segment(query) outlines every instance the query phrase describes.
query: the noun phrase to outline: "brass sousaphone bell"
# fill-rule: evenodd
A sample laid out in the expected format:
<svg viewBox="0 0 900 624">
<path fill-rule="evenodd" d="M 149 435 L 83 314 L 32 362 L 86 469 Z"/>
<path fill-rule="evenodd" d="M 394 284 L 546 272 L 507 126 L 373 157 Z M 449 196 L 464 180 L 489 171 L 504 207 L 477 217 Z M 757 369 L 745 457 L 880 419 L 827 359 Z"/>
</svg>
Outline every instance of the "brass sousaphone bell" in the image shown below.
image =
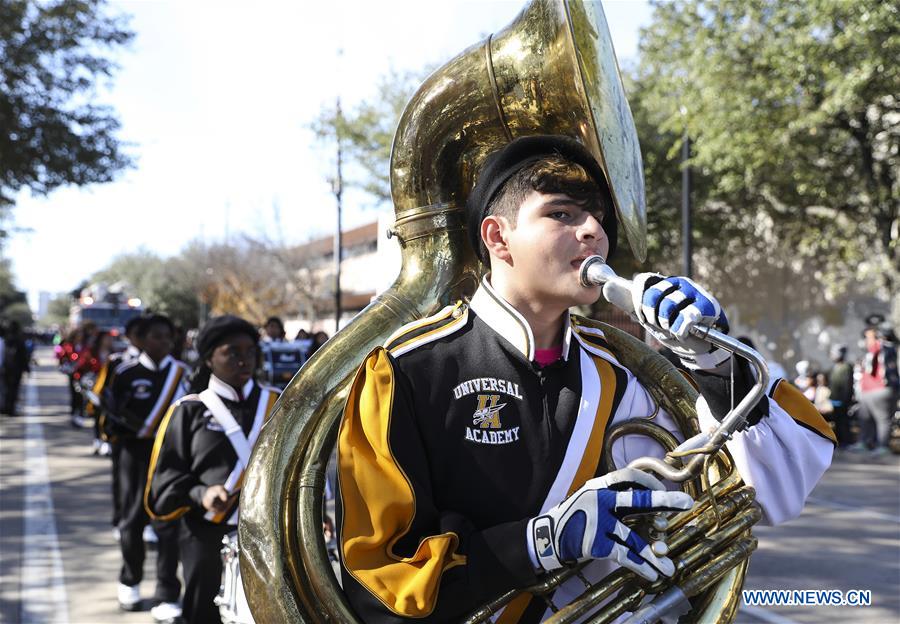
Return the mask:
<svg viewBox="0 0 900 624">
<path fill-rule="evenodd" d="M 322 506 L 326 466 L 335 444 L 340 416 L 352 378 L 363 357 L 403 325 L 432 314 L 450 302 L 473 295 L 482 269 L 467 244 L 463 206 L 485 156 L 517 137 L 536 134 L 562 134 L 576 138 L 590 149 L 602 166 L 613 195 L 620 226 L 635 255 L 643 261 L 646 253 L 646 218 L 642 166 L 637 138 L 600 2 L 578 0 L 533 0 L 508 27 L 463 52 L 428 78 L 408 104 L 395 135 L 391 160 L 391 181 L 396 220 L 391 232 L 400 242 L 403 266 L 396 282 L 314 355 L 287 387 L 255 447 L 242 489 L 239 534 L 243 583 L 257 624 L 292 622 L 357 622 L 339 587 L 327 555 L 322 532 Z M 685 439 L 697 433 L 693 388 L 641 343 L 604 326 L 619 355 L 667 410 L 681 422 Z M 697 606 L 698 619 L 731 620 L 744 563 L 717 573 L 714 579 L 695 584 L 706 596 Z M 612 581 L 610 592 L 631 591 L 623 608 L 634 608 L 634 595 L 647 593 L 625 574 Z M 471 620 L 492 615 L 516 595 L 512 593 L 487 606 Z M 733 476 L 720 482 L 719 495 L 735 489 L 740 481 Z M 696 525 L 701 511 L 710 512 L 701 502 L 695 515 L 672 522 Z M 717 513 L 728 511 L 728 501 L 715 506 Z M 548 594 L 561 578 L 548 578 Z M 699 566 L 710 558 L 693 554 Z M 727 576 L 710 590 L 706 589 L 723 574 Z M 643 434 L 656 435 L 650 422 Z"/>
</svg>

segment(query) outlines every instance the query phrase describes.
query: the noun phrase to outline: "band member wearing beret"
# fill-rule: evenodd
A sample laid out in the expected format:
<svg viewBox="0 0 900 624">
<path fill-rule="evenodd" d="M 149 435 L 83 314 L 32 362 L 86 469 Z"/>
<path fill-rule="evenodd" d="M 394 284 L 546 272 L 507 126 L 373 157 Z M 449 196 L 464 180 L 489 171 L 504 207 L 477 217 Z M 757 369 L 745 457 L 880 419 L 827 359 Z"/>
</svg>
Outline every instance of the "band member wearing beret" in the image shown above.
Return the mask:
<svg viewBox="0 0 900 624">
<path fill-rule="evenodd" d="M 120 543 L 124 562 L 119 577 L 118 598 L 121 609 L 132 611 L 141 609 L 139 586 L 142 579 L 145 554 L 144 529 L 150 522 L 158 538 L 155 600 L 158 604 L 150 611 L 154 618 L 164 621 L 177 617 L 180 612 L 178 604 L 181 588 L 177 575 L 178 557 L 178 526 L 151 520 L 144 509 L 143 499 L 154 436 L 164 415 L 171 404 L 186 393 L 187 367 L 170 355 L 173 347 L 174 325 L 167 316 L 151 314 L 136 326 L 137 341 L 142 350 L 137 357 L 123 362 L 116 367 L 110 389 L 109 415 L 114 418 L 118 431 L 119 451 Z"/>
<path fill-rule="evenodd" d="M 650 580 L 672 575 L 675 567 L 621 522 L 623 514 L 689 508 L 690 496 L 667 490 L 657 479 L 644 472 L 625 468 L 604 474 L 600 461 L 604 431 L 614 422 L 655 413 L 657 407 L 648 392 L 618 360 L 598 325 L 571 313 L 570 307 L 595 303 L 601 290 L 580 284 L 580 265 L 590 255 L 608 257 L 615 252 L 617 219 L 604 173 L 590 152 L 575 141 L 558 135 L 518 138 L 488 158 L 467 201 L 468 230 L 474 250 L 489 270 L 470 302 L 461 301 L 424 320 L 402 328 L 365 358 L 349 391 L 338 437 L 340 551 L 344 592 L 361 620 L 371 624 L 406 621 L 457 622 L 479 605 L 505 591 L 534 584 L 547 572 L 575 562 L 590 561 L 584 573 L 595 580 L 621 565 Z M 810 491 L 830 463 L 834 438 L 815 408 L 784 381 L 775 381 L 729 446 L 743 479 L 755 489 L 767 523 L 782 522 L 799 514 Z M 708 428 L 730 405 L 730 355 L 687 337 L 694 324 L 728 326 L 717 299 L 689 279 L 642 273 L 635 311 L 642 325 L 676 353 L 701 388 L 701 425 Z M 525 593 L 505 608 L 498 622 L 540 622 L 550 614 L 546 603 Z M 620 467 L 639 457 L 662 455 L 662 449 L 645 437 L 623 436 L 612 445 L 613 462 Z M 584 589 L 578 579 L 557 589 L 552 600 L 560 608 Z M 752 386 L 750 370 L 734 365 L 738 399 Z M 675 433 L 678 427 L 663 409 L 654 421 Z"/>
<path fill-rule="evenodd" d="M 223 535 L 236 531 L 238 518 L 238 497 L 250 453 L 264 422 L 270 413 L 278 395 L 275 389 L 260 386 L 253 378 L 259 361 L 258 333 L 253 324 L 234 316 L 220 316 L 209 321 L 197 336 L 201 363 L 192 380 L 191 393 L 175 405 L 165 417 L 155 441 L 145 499 L 147 511 L 153 518 L 171 521 L 181 517 L 182 535 L 180 547 L 185 583 L 182 618 L 189 624 L 220 622 L 219 610 L 212 602 L 220 586 L 223 565 L 220 553 Z"/>
<path fill-rule="evenodd" d="M 120 434 L 123 429 L 116 424 L 115 415 L 110 413 L 112 387 L 116 369 L 124 363 L 137 358 L 141 352 L 139 345 L 138 330 L 145 317 L 135 316 L 125 324 L 124 333 L 128 343 L 124 351 L 111 354 L 98 375 L 92 388 L 93 393 L 100 403 L 95 410 L 100 437 L 109 444 L 111 452 L 112 490 L 113 511 L 111 523 L 117 532 L 121 516 L 121 506 L 119 460 L 121 452 Z"/>
</svg>

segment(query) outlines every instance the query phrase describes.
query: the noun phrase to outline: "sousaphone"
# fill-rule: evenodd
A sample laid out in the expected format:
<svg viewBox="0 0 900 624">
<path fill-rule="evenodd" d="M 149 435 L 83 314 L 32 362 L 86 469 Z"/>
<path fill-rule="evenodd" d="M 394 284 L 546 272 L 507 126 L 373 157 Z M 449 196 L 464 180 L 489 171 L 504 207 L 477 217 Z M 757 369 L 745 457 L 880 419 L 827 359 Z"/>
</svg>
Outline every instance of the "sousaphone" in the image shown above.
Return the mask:
<svg viewBox="0 0 900 624">
<path fill-rule="evenodd" d="M 260 624 L 295 622 L 358 622 L 343 596 L 328 559 L 321 528 L 326 466 L 336 440 L 339 418 L 354 374 L 363 357 L 403 325 L 432 314 L 450 302 L 473 295 L 482 269 L 467 244 L 463 206 L 485 156 L 515 138 L 535 134 L 564 134 L 581 141 L 596 157 L 609 181 L 621 230 L 638 260 L 646 256 L 646 216 L 641 155 L 601 3 L 582 0 L 533 0 L 506 28 L 462 52 L 427 79 L 408 104 L 395 135 L 391 160 L 391 181 L 396 220 L 391 232 L 400 242 L 403 266 L 395 283 L 322 347 L 289 384 L 257 442 L 243 485 L 239 531 L 242 579 L 254 618 Z M 707 470 L 717 501 L 698 495 L 698 480 L 686 482 L 700 501 L 695 509 L 669 521 L 670 531 L 685 529 L 673 537 L 672 557 L 680 566 L 679 582 L 690 583 L 696 619 L 732 620 L 746 559 L 755 544 L 747 541 L 753 514 L 738 513 L 749 508 L 753 494 L 743 487 L 723 455 Z M 645 347 L 610 328 L 604 328 L 623 362 L 633 369 L 661 404 L 680 421 L 685 439 L 697 433 L 695 393 L 682 377 Z M 588 597 L 558 614 L 557 621 L 574 621 L 617 593 L 616 601 L 601 608 L 601 619 L 636 606 L 645 595 L 662 592 L 663 587 L 646 587 L 621 570 L 600 584 L 587 589 Z M 727 526 L 732 544 L 738 540 L 742 556 L 715 554 L 696 548 L 687 537 L 705 537 L 716 526 Z M 635 433 L 654 436 L 670 451 L 677 442 L 649 421 L 607 436 Z M 511 591 L 471 616 L 472 623 L 493 615 L 517 596 Z M 554 585 L 579 572 L 575 569 L 552 576 L 532 591 L 552 596 Z M 711 573 L 696 571 L 715 562 Z"/>
</svg>

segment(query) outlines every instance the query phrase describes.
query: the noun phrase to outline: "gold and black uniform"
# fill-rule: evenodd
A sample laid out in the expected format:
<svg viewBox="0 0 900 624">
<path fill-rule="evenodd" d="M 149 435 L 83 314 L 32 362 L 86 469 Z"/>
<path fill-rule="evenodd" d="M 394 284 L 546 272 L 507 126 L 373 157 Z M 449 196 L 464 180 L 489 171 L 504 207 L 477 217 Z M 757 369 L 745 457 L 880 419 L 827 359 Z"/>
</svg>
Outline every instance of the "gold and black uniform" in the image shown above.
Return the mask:
<svg viewBox="0 0 900 624">
<path fill-rule="evenodd" d="M 143 495 L 147 479 L 153 440 L 160 422 L 172 403 L 186 393 L 187 367 L 181 362 L 168 355 L 158 365 L 143 351 L 138 357 L 120 364 L 115 370 L 112 382 L 109 409 L 114 414 L 118 432 L 119 454 L 119 495 L 121 514 L 119 525 L 123 564 L 118 582 L 131 587 L 142 581 L 145 553 L 142 530 L 151 521 L 143 506 Z M 153 520 L 153 528 L 158 538 L 156 599 L 161 602 L 178 602 L 181 586 L 176 576 L 178 560 L 178 525 Z"/>
<path fill-rule="evenodd" d="M 138 357 L 140 351 L 130 344 L 125 351 L 114 353 L 108 357 L 96 379 L 92 391 L 100 401 L 100 406 L 93 408 L 93 415 L 96 419 L 100 437 L 110 445 L 112 477 L 111 481 L 113 510 L 111 524 L 117 528 L 121 518 L 121 504 L 119 462 L 121 451 L 121 446 L 114 419 L 115 417 L 110 411 L 113 381 L 116 369 L 122 364 Z"/>
<path fill-rule="evenodd" d="M 523 587 L 538 580 L 536 558 L 528 550 L 525 527 L 530 519 L 560 502 L 591 478 L 602 474 L 601 454 L 606 427 L 621 420 L 655 413 L 654 401 L 633 374 L 620 363 L 595 323 L 572 315 L 565 318 L 561 359 L 543 368 L 536 363 L 533 333 L 524 318 L 492 289 L 486 277 L 470 304 L 458 303 L 429 318 L 404 327 L 366 357 L 350 389 L 338 437 L 339 510 L 337 519 L 343 588 L 361 621 L 371 624 L 406 621 L 459 622 L 477 606 L 509 589 Z M 775 523 L 797 515 L 808 493 L 830 461 L 834 438 L 821 416 L 790 386 L 774 379 L 768 399 L 759 405 L 752 425 L 728 443 L 744 481 L 756 487 L 765 522 Z M 619 468 L 640 456 L 661 456 L 661 449 L 644 437 L 624 436 L 612 445 L 613 460 Z M 499 617 L 498 622 L 540 622 L 550 614 L 545 601 L 524 596 L 511 603 Z M 579 590 L 564 583 L 552 598 L 558 607 L 569 603 Z M 587 575 L 609 571 L 613 563 L 601 559 L 588 564 Z M 655 417 L 657 423 L 677 433 L 673 420 L 661 409 Z M 708 406 L 701 410 L 701 425 L 715 422 Z"/>
<path fill-rule="evenodd" d="M 179 519 L 182 524 L 180 549 L 185 581 L 183 616 L 187 624 L 219 622 L 219 612 L 212 602 L 221 582 L 222 562 L 220 554 L 223 536 L 236 530 L 238 518 L 238 498 L 249 453 L 278 396 L 278 391 L 250 380 L 239 392 L 212 375 L 206 392 L 216 395 L 240 431 L 229 431 L 228 416 L 218 419 L 208 404 L 211 398 L 203 393 L 186 396 L 171 408 L 160 427 L 154 446 L 145 496 L 146 509 L 153 519 L 170 521 Z M 225 512 L 215 513 L 203 509 L 202 500 L 207 487 L 222 484 L 231 495 Z M 242 461 L 239 450 L 245 455 Z"/>
<path fill-rule="evenodd" d="M 112 396 L 113 381 L 115 377 L 115 372 L 121 365 L 136 359 L 141 354 L 138 349 L 130 345 L 126 350 L 110 354 L 97 376 L 91 391 L 96 395 L 100 402 L 99 406 L 92 406 L 93 415 L 98 419 L 100 438 L 112 444 L 117 439 L 120 429 L 116 427 L 116 414 L 111 414 L 110 409 L 113 401 Z"/>
</svg>

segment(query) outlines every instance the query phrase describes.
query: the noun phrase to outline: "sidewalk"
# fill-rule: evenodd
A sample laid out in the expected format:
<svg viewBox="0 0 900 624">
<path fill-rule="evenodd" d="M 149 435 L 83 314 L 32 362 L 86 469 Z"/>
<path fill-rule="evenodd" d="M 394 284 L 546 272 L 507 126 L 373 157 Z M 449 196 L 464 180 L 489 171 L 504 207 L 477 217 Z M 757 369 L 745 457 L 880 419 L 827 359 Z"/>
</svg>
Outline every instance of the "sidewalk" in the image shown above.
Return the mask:
<svg viewBox="0 0 900 624">
<path fill-rule="evenodd" d="M 50 350 L 44 347 L 37 352 L 39 365 L 23 383 L 21 417 L 0 417 L 0 620 L 3 624 L 36 621 L 76 624 L 149 623 L 153 621 L 149 612 L 127 613 L 119 610 L 116 598 L 117 581 L 121 558 L 110 524 L 111 508 L 110 459 L 91 455 L 92 430 L 72 429 L 68 413 L 68 390 L 65 377 L 57 371 Z M 43 570 L 44 561 L 33 561 L 34 555 L 23 561 L 23 552 L 36 553 L 35 548 L 26 548 L 24 513 L 27 489 L 34 502 L 34 469 L 39 440 L 33 439 L 36 430 L 42 430 L 55 522 L 35 525 L 32 514 L 31 530 L 43 531 L 55 529 L 62 566 L 61 586 L 54 593 L 52 567 Z M 142 584 L 142 596 L 152 596 L 154 553 L 148 552 L 145 580 Z M 27 579 L 48 571 L 49 577 L 40 591 L 29 590 Z M 38 406 L 27 408 L 28 384 L 36 385 Z M 42 552 L 46 535 L 29 535 L 30 540 L 41 539 Z M 27 422 L 40 423 L 40 427 L 27 427 Z M 62 590 L 61 602 L 53 602 Z M 33 477 L 26 483 L 26 473 Z"/>
</svg>

